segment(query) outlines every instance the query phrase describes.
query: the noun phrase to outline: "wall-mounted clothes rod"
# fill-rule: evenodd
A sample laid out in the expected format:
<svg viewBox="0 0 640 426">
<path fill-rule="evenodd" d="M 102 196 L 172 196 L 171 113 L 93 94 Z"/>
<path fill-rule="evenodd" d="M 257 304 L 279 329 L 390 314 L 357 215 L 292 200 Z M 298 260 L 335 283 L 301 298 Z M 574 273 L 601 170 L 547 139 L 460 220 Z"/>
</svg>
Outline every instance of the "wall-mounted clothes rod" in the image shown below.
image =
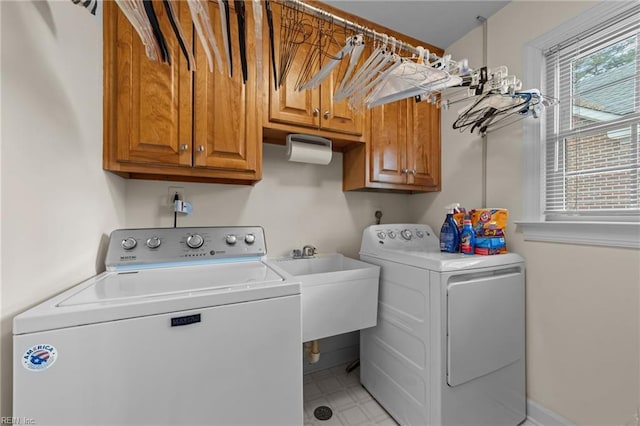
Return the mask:
<svg viewBox="0 0 640 426">
<path fill-rule="evenodd" d="M 341 17 L 309 4 L 299 0 L 280 0 L 281 3 L 294 5 L 300 8 L 304 11 L 317 17 L 329 20 L 335 24 L 339 24 L 352 31 L 357 32 L 374 39 L 381 40 L 388 38 L 388 35 L 379 32 Z M 408 43 L 401 40 L 396 40 L 396 47 L 415 55 L 419 55 L 419 49 L 416 47 Z M 441 59 L 440 57 L 430 52 L 429 60 L 436 60 Z"/>
</svg>

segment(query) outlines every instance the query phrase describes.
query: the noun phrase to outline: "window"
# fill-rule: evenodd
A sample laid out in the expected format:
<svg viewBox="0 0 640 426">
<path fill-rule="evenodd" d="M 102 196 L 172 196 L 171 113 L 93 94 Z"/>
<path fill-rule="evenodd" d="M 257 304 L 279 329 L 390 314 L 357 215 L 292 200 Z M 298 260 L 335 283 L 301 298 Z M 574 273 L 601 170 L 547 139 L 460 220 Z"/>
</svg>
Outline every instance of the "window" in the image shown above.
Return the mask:
<svg viewBox="0 0 640 426">
<path fill-rule="evenodd" d="M 525 50 L 528 74 L 540 76 L 530 80 L 536 82 L 546 96 L 556 98 L 558 102 L 545 110 L 545 118 L 537 129 L 525 128 L 525 155 L 534 157 L 527 161 L 526 209 L 529 218 L 519 223 L 524 227 L 525 239 L 588 243 L 629 247 L 640 247 L 640 14 L 640 7 L 635 3 L 602 4 L 570 22 L 530 43 Z"/>
<path fill-rule="evenodd" d="M 546 82 L 543 92 L 560 100 L 555 106 L 547 109 L 545 136 L 545 214 L 547 220 L 575 220 L 585 218 L 593 219 L 605 217 L 609 219 L 622 220 L 626 217 L 637 217 L 640 212 L 638 189 L 640 178 L 639 170 L 638 127 L 640 120 L 640 103 L 638 31 L 640 24 L 640 14 L 626 14 L 624 19 L 615 19 L 600 28 L 553 47 L 544 53 L 546 65 Z"/>
</svg>

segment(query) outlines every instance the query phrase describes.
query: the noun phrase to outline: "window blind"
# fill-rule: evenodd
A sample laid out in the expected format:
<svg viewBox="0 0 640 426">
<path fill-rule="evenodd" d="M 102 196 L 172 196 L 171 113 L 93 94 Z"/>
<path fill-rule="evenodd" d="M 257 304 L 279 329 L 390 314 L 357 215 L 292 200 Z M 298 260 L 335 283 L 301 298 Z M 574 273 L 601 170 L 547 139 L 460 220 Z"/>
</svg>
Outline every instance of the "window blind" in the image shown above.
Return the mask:
<svg viewBox="0 0 640 426">
<path fill-rule="evenodd" d="M 548 220 L 636 220 L 640 217 L 639 187 L 640 183 L 640 154 L 638 136 L 640 129 L 640 6 L 635 6 L 623 14 L 595 26 L 590 30 L 557 45 L 544 52 L 545 62 L 545 95 L 557 98 L 559 102 L 547 109 L 545 119 L 545 215 Z"/>
</svg>

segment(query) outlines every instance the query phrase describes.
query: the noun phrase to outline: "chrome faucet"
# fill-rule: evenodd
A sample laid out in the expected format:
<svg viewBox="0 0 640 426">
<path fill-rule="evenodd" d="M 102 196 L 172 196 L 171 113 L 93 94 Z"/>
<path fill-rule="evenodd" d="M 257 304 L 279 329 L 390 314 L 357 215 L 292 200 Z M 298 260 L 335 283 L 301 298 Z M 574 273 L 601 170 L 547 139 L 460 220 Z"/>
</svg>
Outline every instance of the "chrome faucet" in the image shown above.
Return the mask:
<svg viewBox="0 0 640 426">
<path fill-rule="evenodd" d="M 313 258 L 317 252 L 317 250 L 314 246 L 310 245 L 305 245 L 302 250 L 302 258 Z"/>
<path fill-rule="evenodd" d="M 303 250 L 297 249 L 292 250 L 292 258 L 295 259 L 313 258 L 317 252 L 317 250 L 314 246 L 310 245 L 306 245 L 301 249 Z"/>
</svg>

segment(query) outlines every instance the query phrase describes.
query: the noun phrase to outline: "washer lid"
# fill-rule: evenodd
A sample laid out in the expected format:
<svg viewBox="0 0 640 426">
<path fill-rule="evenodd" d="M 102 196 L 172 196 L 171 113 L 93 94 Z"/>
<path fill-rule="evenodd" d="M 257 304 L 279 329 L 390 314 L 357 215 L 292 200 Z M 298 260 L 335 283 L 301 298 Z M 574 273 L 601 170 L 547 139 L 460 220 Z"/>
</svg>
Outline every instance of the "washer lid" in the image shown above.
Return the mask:
<svg viewBox="0 0 640 426">
<path fill-rule="evenodd" d="M 134 303 L 142 299 L 163 298 L 177 296 L 187 293 L 192 296 L 196 296 L 200 292 L 209 294 L 247 289 L 266 286 L 270 284 L 283 282 L 283 278 L 260 261 L 226 264 L 203 265 L 177 268 L 160 268 L 107 273 L 97 276 L 92 284 L 61 302 L 57 306 L 68 306 L 90 304 L 111 304 Z"/>
<path fill-rule="evenodd" d="M 137 270 L 122 272 L 105 272 L 87 280 L 70 289 L 15 317 L 13 330 L 14 334 L 21 334 L 130 318 L 209 307 L 300 294 L 299 282 L 285 279 L 260 261 L 244 261 L 235 263 L 224 263 Z"/>
</svg>

